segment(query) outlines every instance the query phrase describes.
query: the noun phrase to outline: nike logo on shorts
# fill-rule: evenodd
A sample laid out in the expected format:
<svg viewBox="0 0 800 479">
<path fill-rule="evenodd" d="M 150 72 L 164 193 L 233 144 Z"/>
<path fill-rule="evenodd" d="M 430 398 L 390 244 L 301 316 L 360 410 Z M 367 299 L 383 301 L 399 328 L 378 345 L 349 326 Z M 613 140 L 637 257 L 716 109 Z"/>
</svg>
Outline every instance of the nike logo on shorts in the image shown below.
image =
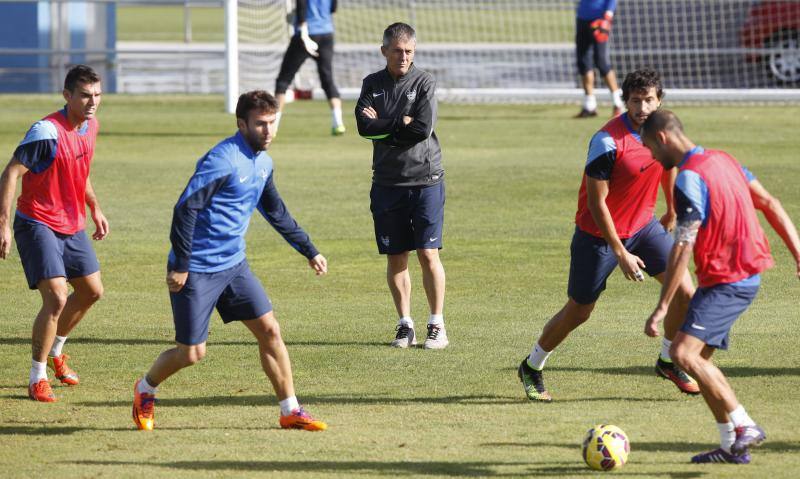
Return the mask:
<svg viewBox="0 0 800 479">
<path fill-rule="evenodd" d="M 706 327 L 700 326 L 695 323 L 692 323 L 691 326 L 692 328 L 700 330 L 706 330 Z"/>
<path fill-rule="evenodd" d="M 250 176 L 245 176 L 243 177 L 239 177 L 239 179 L 240 183 L 244 183 L 249 177 Z"/>
<path fill-rule="evenodd" d="M 382 92 L 374 93 L 373 92 L 373 97 L 377 97 L 382 95 L 386 92 L 380 91 Z"/>
</svg>

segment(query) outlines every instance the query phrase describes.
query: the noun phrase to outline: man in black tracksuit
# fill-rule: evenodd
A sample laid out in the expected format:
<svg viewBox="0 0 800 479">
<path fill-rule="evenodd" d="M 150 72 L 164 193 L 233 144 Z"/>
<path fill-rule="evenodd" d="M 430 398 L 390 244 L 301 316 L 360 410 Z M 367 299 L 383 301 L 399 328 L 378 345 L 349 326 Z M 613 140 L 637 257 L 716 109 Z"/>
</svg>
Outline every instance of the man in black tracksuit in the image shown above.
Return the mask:
<svg viewBox="0 0 800 479">
<path fill-rule="evenodd" d="M 439 142 L 433 130 L 437 115 L 434 80 L 431 74 L 417 68 L 413 64 L 416 42 L 414 29 L 405 23 L 394 23 L 385 30 L 381 51 L 386 60 L 386 68 L 365 78 L 355 112 L 359 134 L 373 142 L 373 183 L 370 195 L 378 253 L 387 255 L 387 280 L 399 318 L 392 347 L 406 348 L 417 344 L 410 304 L 411 286 L 408 264 L 409 252 L 415 249 L 422 269 L 423 283 L 430 309 L 424 348 L 429 349 L 444 349 L 448 344 L 443 317 L 445 274 L 439 256 L 441 246 L 445 196 L 444 179 Z"/>
</svg>

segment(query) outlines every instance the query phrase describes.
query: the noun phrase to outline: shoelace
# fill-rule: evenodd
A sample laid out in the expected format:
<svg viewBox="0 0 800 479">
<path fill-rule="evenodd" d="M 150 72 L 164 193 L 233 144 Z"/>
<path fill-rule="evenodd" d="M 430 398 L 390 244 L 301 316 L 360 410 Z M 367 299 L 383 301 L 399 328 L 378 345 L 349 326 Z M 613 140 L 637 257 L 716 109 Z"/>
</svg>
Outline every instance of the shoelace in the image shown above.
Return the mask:
<svg viewBox="0 0 800 479">
<path fill-rule="evenodd" d="M 433 340 L 437 340 L 441 329 L 432 325 L 428 325 L 428 330 L 427 339 Z"/>
<path fill-rule="evenodd" d="M 407 339 L 410 333 L 411 329 L 410 327 L 403 325 L 398 325 L 396 329 L 397 333 L 395 339 Z"/>
<path fill-rule="evenodd" d="M 34 384 L 34 394 L 37 395 L 43 394 L 52 395 L 52 390 L 48 381 L 40 381 Z"/>
</svg>

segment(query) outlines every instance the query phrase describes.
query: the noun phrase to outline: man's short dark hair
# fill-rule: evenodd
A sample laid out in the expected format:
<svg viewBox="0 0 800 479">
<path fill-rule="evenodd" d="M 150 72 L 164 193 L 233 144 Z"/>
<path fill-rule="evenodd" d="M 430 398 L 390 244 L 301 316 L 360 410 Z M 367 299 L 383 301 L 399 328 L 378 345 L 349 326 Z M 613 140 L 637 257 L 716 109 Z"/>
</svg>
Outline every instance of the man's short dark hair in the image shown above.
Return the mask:
<svg viewBox="0 0 800 479">
<path fill-rule="evenodd" d="M 69 70 L 65 78 L 64 85 L 64 89 L 73 93 L 79 82 L 80 83 L 85 84 L 93 84 L 101 81 L 100 76 L 90 67 L 86 65 L 76 65 Z"/>
<path fill-rule="evenodd" d="M 666 110 L 657 110 L 649 115 L 640 128 L 640 135 L 642 139 L 647 138 L 659 131 L 664 131 L 683 132 L 683 126 L 679 118 L 672 111 Z"/>
<path fill-rule="evenodd" d="M 416 41 L 415 30 L 409 24 L 398 22 L 390 25 L 384 30 L 382 46 L 387 47 L 394 41 L 403 40 L 412 40 Z"/>
<path fill-rule="evenodd" d="M 631 72 L 626 76 L 622 86 L 622 97 L 623 101 L 627 101 L 631 92 L 646 92 L 651 88 L 655 87 L 657 97 L 660 101 L 664 95 L 663 88 L 660 76 L 656 71 L 648 68 L 644 68 Z"/>
<path fill-rule="evenodd" d="M 256 110 L 267 113 L 278 112 L 278 102 L 271 94 L 263 90 L 255 90 L 241 94 L 238 100 L 236 108 L 236 115 L 237 119 L 242 119 L 247 121 L 251 111 Z"/>
</svg>

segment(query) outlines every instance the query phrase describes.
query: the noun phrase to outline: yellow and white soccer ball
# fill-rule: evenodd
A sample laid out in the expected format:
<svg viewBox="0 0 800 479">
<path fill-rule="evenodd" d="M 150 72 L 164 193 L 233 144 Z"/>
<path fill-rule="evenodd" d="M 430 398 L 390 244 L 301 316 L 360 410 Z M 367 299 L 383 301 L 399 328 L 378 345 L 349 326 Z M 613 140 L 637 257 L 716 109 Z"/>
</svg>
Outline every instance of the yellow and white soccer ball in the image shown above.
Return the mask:
<svg viewBox="0 0 800 479">
<path fill-rule="evenodd" d="M 584 460 L 589 467 L 595 470 L 607 471 L 621 468 L 627 462 L 630 449 L 630 444 L 627 436 L 623 430 L 616 426 L 600 424 L 595 426 L 589 430 L 583 442 L 582 449 L 582 455 Z"/>
</svg>

